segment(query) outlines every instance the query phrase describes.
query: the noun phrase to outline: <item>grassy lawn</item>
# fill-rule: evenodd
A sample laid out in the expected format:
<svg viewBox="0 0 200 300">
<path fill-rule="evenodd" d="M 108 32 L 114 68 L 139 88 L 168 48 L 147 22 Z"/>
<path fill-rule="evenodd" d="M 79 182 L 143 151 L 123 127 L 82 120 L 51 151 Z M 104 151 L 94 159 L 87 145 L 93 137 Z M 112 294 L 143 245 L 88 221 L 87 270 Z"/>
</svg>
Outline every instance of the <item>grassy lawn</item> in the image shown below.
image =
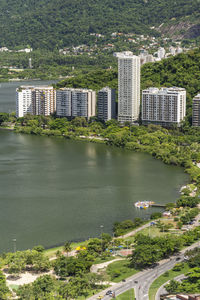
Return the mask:
<svg viewBox="0 0 200 300">
<path fill-rule="evenodd" d="M 140 231 L 141 234 L 148 235 L 150 234 L 151 237 L 160 237 L 170 233 L 170 234 L 174 234 L 179 235 L 182 233 L 180 230 L 178 230 L 175 228 L 170 229 L 168 232 L 163 232 L 158 228 L 155 226 L 151 226 L 149 229 L 149 227 L 144 229 Z M 161 222 L 164 223 L 170 223 L 174 225 L 174 222 L 170 220 L 162 219 L 161 218 Z"/>
<path fill-rule="evenodd" d="M 134 269 L 129 267 L 130 262 L 127 260 L 123 260 L 115 262 L 114 262 L 109 265 L 106 270 L 107 275 L 109 275 L 110 279 L 110 281 L 115 282 L 119 282 L 124 279 L 128 277 L 137 273 L 138 271 Z"/>
<path fill-rule="evenodd" d="M 61 246 L 57 247 L 48 249 L 45 250 L 44 253 L 47 257 L 51 258 L 51 257 L 55 256 L 57 251 L 61 251 L 62 253 L 63 249 L 63 246 Z M 74 250 L 77 248 L 75 247 L 82 246 L 86 245 L 88 241 L 85 241 L 81 242 L 73 243 L 71 244 L 72 250 Z"/>
<path fill-rule="evenodd" d="M 13 284 L 9 285 L 10 288 L 15 291 L 18 289 L 19 289 L 19 285 L 16 285 Z"/>
<path fill-rule="evenodd" d="M 151 300 L 155 300 L 155 296 L 157 291 L 161 285 L 162 285 L 168 281 L 171 280 L 176 277 L 180 275 L 188 272 L 189 271 L 189 267 L 188 264 L 185 263 L 183 268 L 179 271 L 177 271 L 169 270 L 168 275 L 169 276 L 162 275 L 155 280 L 150 287 L 149 292 L 149 299 Z"/>
<path fill-rule="evenodd" d="M 100 264 L 106 262 L 111 261 L 117 258 L 120 258 L 118 257 L 108 256 L 110 257 L 107 257 L 103 259 L 101 257 L 97 257 L 93 263 L 94 264 Z"/>
<path fill-rule="evenodd" d="M 134 289 L 131 289 L 122 294 L 116 297 L 117 300 L 135 300 Z"/>
</svg>

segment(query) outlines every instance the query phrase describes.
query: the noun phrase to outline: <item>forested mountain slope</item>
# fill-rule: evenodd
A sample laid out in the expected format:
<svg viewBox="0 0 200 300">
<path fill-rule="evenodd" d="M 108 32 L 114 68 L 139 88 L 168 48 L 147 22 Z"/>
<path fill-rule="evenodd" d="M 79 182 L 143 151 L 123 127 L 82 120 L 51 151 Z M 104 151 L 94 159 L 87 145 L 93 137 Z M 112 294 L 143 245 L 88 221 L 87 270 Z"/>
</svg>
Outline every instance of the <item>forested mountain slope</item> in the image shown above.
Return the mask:
<svg viewBox="0 0 200 300">
<path fill-rule="evenodd" d="M 69 45 L 75 45 L 88 42 L 90 33 L 97 32 L 104 34 L 119 31 L 117 32 L 149 33 L 152 31 L 150 27 L 159 25 L 163 22 L 167 22 L 173 18 L 178 19 L 185 16 L 191 17 L 197 19 L 200 12 L 200 4 L 199 0 L 130 0 L 0 0 L 0 46 L 4 46 L 29 45 L 35 48 L 50 48 L 61 47 Z"/>
</svg>

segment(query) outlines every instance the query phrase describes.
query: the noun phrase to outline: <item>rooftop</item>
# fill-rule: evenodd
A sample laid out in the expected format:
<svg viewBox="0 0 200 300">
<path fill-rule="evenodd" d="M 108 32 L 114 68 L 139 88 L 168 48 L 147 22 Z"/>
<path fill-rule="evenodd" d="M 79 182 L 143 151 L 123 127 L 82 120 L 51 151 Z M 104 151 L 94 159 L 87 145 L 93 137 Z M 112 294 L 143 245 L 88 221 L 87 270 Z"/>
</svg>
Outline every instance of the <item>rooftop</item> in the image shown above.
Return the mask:
<svg viewBox="0 0 200 300">
<path fill-rule="evenodd" d="M 177 87 L 168 87 L 170 88 L 163 87 L 159 89 L 159 88 L 154 87 L 150 87 L 150 88 L 143 90 L 143 93 L 159 94 L 165 94 L 173 92 L 184 92 L 187 91 L 183 88 Z"/>
<path fill-rule="evenodd" d="M 116 53 L 116 57 L 119 58 L 138 58 L 138 56 L 134 55 L 133 54 L 131 51 L 123 51 L 125 52 L 120 52 Z"/>
<path fill-rule="evenodd" d="M 198 94 L 194 97 L 194 100 L 200 100 L 200 93 Z"/>
</svg>

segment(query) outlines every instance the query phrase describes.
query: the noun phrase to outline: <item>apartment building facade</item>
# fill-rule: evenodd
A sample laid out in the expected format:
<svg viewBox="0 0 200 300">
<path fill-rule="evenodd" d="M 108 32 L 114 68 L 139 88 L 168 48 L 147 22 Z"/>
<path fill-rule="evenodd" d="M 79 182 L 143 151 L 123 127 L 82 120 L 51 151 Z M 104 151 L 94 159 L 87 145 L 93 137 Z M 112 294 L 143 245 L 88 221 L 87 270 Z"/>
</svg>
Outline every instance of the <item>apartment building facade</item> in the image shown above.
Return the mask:
<svg viewBox="0 0 200 300">
<path fill-rule="evenodd" d="M 115 90 L 108 87 L 105 87 L 99 91 L 98 94 L 97 111 L 97 115 L 98 119 L 103 121 L 105 122 L 109 120 L 117 118 L 116 117 L 116 109 L 115 94 Z"/>
<path fill-rule="evenodd" d="M 124 123 L 127 121 L 131 123 L 137 121 L 139 117 L 140 99 L 140 58 L 132 54 L 132 52 L 123 52 L 117 54 L 118 60 L 118 120 L 120 123 Z"/>
<path fill-rule="evenodd" d="M 96 92 L 86 89 L 85 89 L 84 89 L 62 88 L 64 89 L 57 90 L 56 94 L 57 100 L 57 116 L 62 117 L 84 117 L 88 120 L 92 117 L 96 115 Z"/>
<path fill-rule="evenodd" d="M 56 96 L 54 88 L 49 86 L 40 86 L 36 87 L 32 86 L 22 86 L 16 89 L 16 116 L 19 117 L 23 117 L 27 114 L 29 113 L 35 115 L 42 115 L 47 116 L 55 112 L 56 108 Z"/>
<path fill-rule="evenodd" d="M 71 107 L 71 99 L 72 93 L 71 89 L 63 88 L 62 88 L 56 91 L 56 115 L 60 117 L 70 117 L 72 116 Z"/>
<path fill-rule="evenodd" d="M 42 115 L 47 116 L 53 114 L 56 110 L 56 95 L 55 90 L 53 87 L 49 86 L 39 86 L 34 88 L 32 92 L 32 98 L 33 114 L 36 115 Z"/>
<path fill-rule="evenodd" d="M 200 93 L 193 98 L 192 109 L 192 126 L 198 127 L 199 125 L 200 127 Z"/>
<path fill-rule="evenodd" d="M 16 117 L 22 117 L 29 113 L 29 114 L 33 114 L 32 101 L 32 91 L 34 87 L 32 86 L 22 86 L 16 89 Z"/>
<path fill-rule="evenodd" d="M 142 91 L 142 114 L 141 116 L 143 125 L 154 124 L 160 125 L 162 126 L 169 127 L 173 124 L 180 126 L 181 121 L 183 121 L 186 113 L 186 90 L 182 88 L 174 87 L 169 88 L 160 88 L 162 89 L 154 88 L 150 88 Z"/>
</svg>

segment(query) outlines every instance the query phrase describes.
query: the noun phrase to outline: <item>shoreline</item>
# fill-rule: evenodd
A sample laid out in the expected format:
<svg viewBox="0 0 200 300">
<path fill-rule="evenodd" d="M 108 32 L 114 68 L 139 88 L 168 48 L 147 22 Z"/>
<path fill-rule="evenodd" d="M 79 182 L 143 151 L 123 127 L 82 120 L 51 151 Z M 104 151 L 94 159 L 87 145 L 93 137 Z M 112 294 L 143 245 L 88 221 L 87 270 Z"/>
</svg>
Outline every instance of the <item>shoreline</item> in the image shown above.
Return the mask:
<svg viewBox="0 0 200 300">
<path fill-rule="evenodd" d="M 91 142 L 99 144 L 97 143 L 99 143 L 108 145 L 106 140 L 102 138 L 99 139 L 95 137 L 89 136 L 76 136 L 56 135 L 38 134 L 34 134 L 26 132 L 17 132 L 13 125 L 12 129 L 11 127 L 1 127 L 0 125 L 0 130 L 5 130 L 12 131 L 16 133 L 20 133 L 25 134 L 23 133 L 30 135 L 36 135 L 50 137 L 56 137 L 68 139 L 74 141 L 86 142 L 91 143 Z M 62 243 L 59 244 L 46 247 L 45 248 L 45 252 L 48 256 L 48 253 L 55 252 L 61 249 L 62 249 L 63 245 Z M 152 158 L 158 159 L 154 157 L 148 151 L 138 150 L 140 151 L 128 149 L 124 147 L 122 148 L 133 152 L 138 152 L 145 153 L 151 155 Z M 189 178 L 189 180 L 181 185 L 178 190 L 180 192 L 181 189 L 188 184 L 189 184 L 192 182 Z M 84 243 L 88 240 L 84 240 L 84 239 L 78 242 L 71 240 L 72 244 L 75 244 Z M 176 204 L 177 198 L 176 200 L 175 198 L 173 203 Z M 186 171 L 184 167 L 182 167 L 185 173 L 185 171 Z M 120 148 L 115 145 L 113 145 L 117 148 Z M 21 128 L 28 128 L 25 126 Z M 180 165 L 177 166 L 180 167 Z M 150 220 L 150 219 L 151 218 L 147 219 Z"/>
<path fill-rule="evenodd" d="M 3 83 L 21 82 L 32 81 L 50 81 L 54 80 L 52 81 L 56 80 L 57 81 L 65 79 L 67 77 L 62 77 L 64 78 L 47 78 L 43 79 L 39 78 L 30 78 L 26 79 L 28 78 L 24 79 L 17 78 L 3 79 L 1 77 L 0 81 L 0 84 Z"/>
</svg>

